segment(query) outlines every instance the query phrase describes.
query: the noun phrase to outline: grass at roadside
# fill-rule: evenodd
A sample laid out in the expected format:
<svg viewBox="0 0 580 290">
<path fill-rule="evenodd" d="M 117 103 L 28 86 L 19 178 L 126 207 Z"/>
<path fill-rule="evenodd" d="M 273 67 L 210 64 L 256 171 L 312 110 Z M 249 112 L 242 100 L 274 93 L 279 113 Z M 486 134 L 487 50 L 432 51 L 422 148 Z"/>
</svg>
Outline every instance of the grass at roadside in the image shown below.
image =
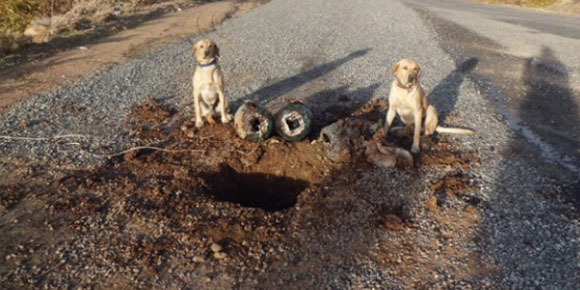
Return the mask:
<svg viewBox="0 0 580 290">
<path fill-rule="evenodd" d="M 555 3 L 557 1 L 555 0 L 487 0 L 489 1 L 485 1 L 485 2 L 497 4 L 507 4 L 526 7 L 541 8 L 543 8 Z"/>
<path fill-rule="evenodd" d="M 155 4 L 156 3 L 166 2 L 169 0 L 2 0 L 0 3 L 0 30 L 4 31 L 8 30 L 18 32 L 23 32 L 33 19 L 44 17 L 53 17 L 57 15 L 67 14 L 72 10 L 82 10 L 82 14 L 88 15 L 97 13 L 101 10 L 106 10 L 115 6 L 130 6 L 132 7 Z"/>
<path fill-rule="evenodd" d="M 61 9 L 62 5 L 66 1 L 69 6 L 72 5 L 72 0 L 58 0 L 54 1 L 50 0 L 4 0 L 0 2 L 0 15 L 3 15 L 0 19 L 0 30 L 4 31 L 23 32 L 26 27 L 34 17 L 41 16 L 48 16 L 55 12 L 55 7 L 57 13 Z"/>
<path fill-rule="evenodd" d="M 538 9 L 561 13 L 568 14 L 580 15 L 580 0 L 473 0 L 471 1 L 483 2 L 492 4 L 509 5 L 530 8 Z"/>
<path fill-rule="evenodd" d="M 184 7 L 202 2 L 211 2 L 211 0 L 0 0 L 0 56 L 14 52 L 31 43 L 45 43 L 58 36 L 65 36 L 88 30 L 137 13 L 142 13 L 152 9 L 169 6 Z"/>
</svg>

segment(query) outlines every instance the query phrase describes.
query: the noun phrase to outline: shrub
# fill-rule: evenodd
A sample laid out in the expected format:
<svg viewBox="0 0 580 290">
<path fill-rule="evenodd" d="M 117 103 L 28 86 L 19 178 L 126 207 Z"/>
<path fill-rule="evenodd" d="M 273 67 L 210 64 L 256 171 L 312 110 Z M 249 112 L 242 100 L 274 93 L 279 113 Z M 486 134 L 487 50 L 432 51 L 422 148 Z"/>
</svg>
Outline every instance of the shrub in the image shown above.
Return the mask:
<svg viewBox="0 0 580 290">
<path fill-rule="evenodd" d="M 64 13 L 72 8 L 76 1 L 72 0 L 1 0 L 0 3 L 0 24 L 0 31 L 9 31 L 22 32 L 33 18 L 47 16 L 51 16 Z"/>
<path fill-rule="evenodd" d="M 545 7 L 554 3 L 557 0 L 491 0 L 488 2 L 495 3 L 508 4 L 522 6 L 529 7 L 533 7 L 540 8 Z"/>
<path fill-rule="evenodd" d="M 23 31 L 27 25 L 34 17 L 37 12 L 34 4 L 35 0 L 4 0 L 0 2 L 0 15 L 3 15 L 0 19 L 0 31 Z"/>
</svg>

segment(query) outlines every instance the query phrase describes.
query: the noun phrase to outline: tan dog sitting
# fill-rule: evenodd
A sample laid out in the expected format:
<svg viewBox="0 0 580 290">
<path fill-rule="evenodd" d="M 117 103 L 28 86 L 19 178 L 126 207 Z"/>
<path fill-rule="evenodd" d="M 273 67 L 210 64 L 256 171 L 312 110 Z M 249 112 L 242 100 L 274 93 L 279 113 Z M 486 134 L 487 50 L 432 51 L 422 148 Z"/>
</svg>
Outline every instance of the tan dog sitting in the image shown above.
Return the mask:
<svg viewBox="0 0 580 290">
<path fill-rule="evenodd" d="M 437 111 L 433 105 L 431 105 L 424 91 L 419 82 L 422 74 L 421 66 L 414 59 L 403 59 L 396 63 L 392 70 L 391 75 L 395 76 L 391 88 L 389 96 L 389 106 L 386 118 L 385 128 L 385 132 L 389 132 L 389 129 L 396 115 L 399 115 L 403 123 L 408 127 L 414 125 L 414 131 L 411 152 L 418 153 L 420 149 L 420 136 L 423 126 L 426 135 L 430 135 L 435 132 L 473 135 L 475 132 L 469 129 L 455 128 L 449 128 L 438 126 L 438 115 Z"/>
<path fill-rule="evenodd" d="M 219 57 L 219 49 L 213 41 L 205 39 L 197 42 L 194 46 L 192 53 L 197 59 L 198 65 L 193 76 L 193 93 L 196 123 L 196 127 L 202 127 L 204 123 L 202 117 L 205 117 L 210 124 L 216 124 L 214 117 L 220 114 L 222 123 L 227 123 L 233 119 L 232 115 L 228 113 L 229 108 L 227 100 L 224 94 L 223 75 L 217 61 Z"/>
</svg>

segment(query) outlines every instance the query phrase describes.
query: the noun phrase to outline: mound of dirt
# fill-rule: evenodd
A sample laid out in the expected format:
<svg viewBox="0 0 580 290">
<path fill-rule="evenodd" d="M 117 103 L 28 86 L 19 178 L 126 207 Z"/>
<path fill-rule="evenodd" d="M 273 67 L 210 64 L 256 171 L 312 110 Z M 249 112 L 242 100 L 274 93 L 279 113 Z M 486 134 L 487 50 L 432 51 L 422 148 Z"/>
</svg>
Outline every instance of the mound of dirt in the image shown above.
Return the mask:
<svg viewBox="0 0 580 290">
<path fill-rule="evenodd" d="M 199 129 L 189 122 L 179 123 L 176 111 L 150 99 L 145 105 L 134 107 L 129 114 L 138 121 L 135 130 L 137 140 L 160 140 L 164 150 L 137 149 L 110 159 L 103 167 L 91 170 L 62 172 L 54 182 L 45 182 L 43 186 L 2 185 L 3 194 L 0 204 L 3 215 L 0 223 L 19 225 L 3 228 L 1 257 L 11 256 L 0 268 L 0 275 L 7 287 L 34 286 L 62 287 L 66 285 L 124 288 L 185 286 L 195 288 L 261 287 L 273 289 L 278 281 L 299 283 L 329 263 L 341 263 L 351 256 L 373 254 L 378 264 L 407 275 L 423 271 L 403 270 L 393 254 L 404 243 L 410 264 L 404 268 L 427 267 L 410 249 L 419 245 L 407 233 L 414 230 L 412 194 L 394 195 L 390 193 L 402 187 L 411 192 L 424 187 L 417 169 L 380 170 L 359 157 L 347 165 L 335 164 L 326 158 L 327 144 L 306 140 L 292 143 L 273 138 L 261 143 L 250 143 L 238 138 L 231 124 L 207 125 Z M 419 155 L 416 164 L 427 167 L 452 166 L 460 171 L 471 162 L 471 156 L 451 150 L 444 141 L 434 140 L 431 149 Z M 458 174 L 447 176 L 431 186 L 432 191 L 465 196 L 473 186 L 468 178 Z M 386 248 L 372 249 L 378 234 L 384 231 L 393 232 L 402 240 L 389 241 Z M 438 213 L 437 220 L 460 218 L 462 214 L 442 208 Z M 372 113 L 381 108 L 378 102 L 365 108 L 359 117 L 373 119 Z M 470 223 L 459 223 L 461 229 L 470 228 Z M 457 225 L 446 222 L 445 227 L 452 229 Z"/>
<path fill-rule="evenodd" d="M 168 120 L 170 117 L 176 113 L 175 110 L 171 109 L 167 107 L 161 106 L 153 99 L 149 99 L 142 105 L 132 108 L 130 116 L 140 121 L 148 123 L 161 123 Z"/>
</svg>

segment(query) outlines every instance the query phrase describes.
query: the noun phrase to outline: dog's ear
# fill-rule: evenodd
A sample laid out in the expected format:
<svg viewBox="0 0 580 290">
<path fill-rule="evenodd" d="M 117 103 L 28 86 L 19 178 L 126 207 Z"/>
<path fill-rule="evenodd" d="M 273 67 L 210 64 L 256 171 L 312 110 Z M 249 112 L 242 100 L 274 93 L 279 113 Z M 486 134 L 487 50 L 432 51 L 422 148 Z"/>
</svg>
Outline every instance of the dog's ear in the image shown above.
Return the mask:
<svg viewBox="0 0 580 290">
<path fill-rule="evenodd" d="M 197 50 L 197 44 L 193 46 L 192 52 L 192 56 L 196 56 Z"/>
<path fill-rule="evenodd" d="M 417 80 L 420 80 L 422 76 L 422 67 L 418 62 L 417 64 L 418 69 L 417 76 Z"/>
<path fill-rule="evenodd" d="M 395 74 L 398 70 L 400 65 L 400 61 L 396 63 L 392 69 L 391 76 Z"/>
<path fill-rule="evenodd" d="M 220 57 L 219 48 L 216 44 L 214 44 L 215 54 L 216 58 L 219 58 Z"/>
</svg>

